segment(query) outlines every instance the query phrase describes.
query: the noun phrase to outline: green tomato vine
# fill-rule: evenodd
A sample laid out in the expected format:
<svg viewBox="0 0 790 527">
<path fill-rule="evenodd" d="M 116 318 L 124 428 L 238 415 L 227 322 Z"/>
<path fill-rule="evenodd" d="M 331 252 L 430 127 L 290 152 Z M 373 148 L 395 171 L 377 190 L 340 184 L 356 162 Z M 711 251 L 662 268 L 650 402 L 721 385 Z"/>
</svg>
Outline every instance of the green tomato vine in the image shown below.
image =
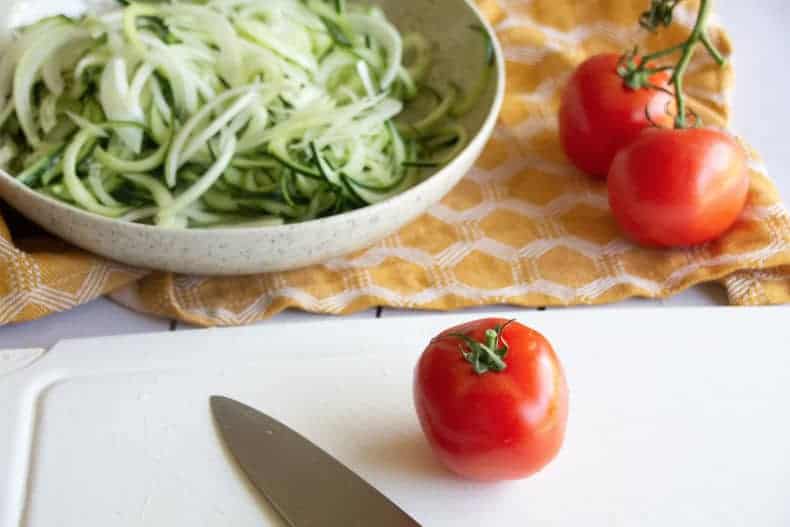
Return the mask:
<svg viewBox="0 0 790 527">
<path fill-rule="evenodd" d="M 684 77 L 698 45 L 702 44 L 713 59 L 722 67 L 727 64 L 727 60 L 712 42 L 707 28 L 712 8 L 712 0 L 701 0 L 695 25 L 687 39 L 679 44 L 639 57 L 638 47 L 623 56 L 618 72 L 630 89 L 658 89 L 670 92 L 674 96 L 676 104 L 675 128 L 682 129 L 689 127 L 689 112 L 684 91 Z M 671 25 L 675 9 L 683 0 L 652 0 L 649 9 L 642 14 L 639 21 L 642 27 L 652 32 Z M 661 71 L 672 71 L 671 82 L 673 89 L 652 85 L 650 78 Z M 651 65 L 656 61 L 674 55 L 680 56 L 674 65 L 655 67 Z M 695 115 L 694 124 L 699 124 L 699 120 Z"/>
</svg>

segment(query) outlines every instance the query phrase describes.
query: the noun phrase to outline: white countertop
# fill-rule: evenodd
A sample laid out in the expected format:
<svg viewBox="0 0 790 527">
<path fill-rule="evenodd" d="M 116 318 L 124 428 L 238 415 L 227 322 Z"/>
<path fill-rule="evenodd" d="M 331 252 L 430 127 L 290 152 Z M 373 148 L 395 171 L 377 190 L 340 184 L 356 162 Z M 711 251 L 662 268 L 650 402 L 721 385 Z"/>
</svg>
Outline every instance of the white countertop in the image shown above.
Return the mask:
<svg viewBox="0 0 790 527">
<path fill-rule="evenodd" d="M 739 0 L 719 0 L 716 7 L 721 20 L 729 32 L 736 47 L 737 88 L 735 92 L 733 126 L 735 131 L 758 149 L 785 199 L 790 199 L 790 176 L 784 171 L 790 164 L 790 150 L 784 125 L 790 121 L 790 106 L 783 100 L 787 85 L 790 81 L 790 73 L 771 62 L 787 43 L 786 28 L 790 20 L 790 4 L 785 0 L 761 0 L 757 2 L 743 2 Z M 0 328 L 0 348 L 48 348 L 63 338 L 116 335 L 190 329 L 170 321 L 155 319 L 134 313 L 106 299 L 100 299 L 88 305 L 38 321 Z M 721 305 L 726 303 L 726 296 L 719 286 L 707 285 L 693 289 L 666 301 L 635 300 L 624 303 L 630 307 L 655 306 Z M 379 311 L 372 310 L 355 316 L 366 319 L 396 316 L 428 316 L 423 313 L 406 313 L 388 309 Z M 284 323 L 315 318 L 317 315 L 289 312 L 263 323 Z M 471 310 L 476 314 L 502 311 L 501 307 Z"/>
</svg>

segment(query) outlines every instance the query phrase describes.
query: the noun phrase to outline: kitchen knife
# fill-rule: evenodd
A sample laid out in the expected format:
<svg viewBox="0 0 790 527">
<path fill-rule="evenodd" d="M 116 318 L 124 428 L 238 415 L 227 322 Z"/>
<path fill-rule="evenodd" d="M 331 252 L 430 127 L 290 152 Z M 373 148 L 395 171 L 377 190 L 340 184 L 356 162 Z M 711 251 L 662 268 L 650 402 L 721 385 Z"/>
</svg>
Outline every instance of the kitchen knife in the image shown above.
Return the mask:
<svg viewBox="0 0 790 527">
<path fill-rule="evenodd" d="M 250 407 L 226 397 L 216 396 L 210 398 L 211 409 L 220 432 L 228 448 L 242 469 L 254 485 L 268 500 L 291 527 L 421 527 L 418 523 L 382 494 L 345 466 L 305 438 L 278 421 Z"/>
</svg>

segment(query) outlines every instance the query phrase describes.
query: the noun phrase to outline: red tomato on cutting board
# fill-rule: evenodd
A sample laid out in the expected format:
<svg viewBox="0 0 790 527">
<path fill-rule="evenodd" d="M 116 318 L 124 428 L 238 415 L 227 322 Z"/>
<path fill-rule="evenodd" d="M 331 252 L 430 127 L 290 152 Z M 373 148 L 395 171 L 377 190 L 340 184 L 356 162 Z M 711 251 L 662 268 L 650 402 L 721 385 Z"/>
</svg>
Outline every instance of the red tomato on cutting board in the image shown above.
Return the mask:
<svg viewBox="0 0 790 527">
<path fill-rule="evenodd" d="M 562 367 L 549 342 L 539 333 L 521 324 L 501 319 L 484 319 L 447 330 L 432 341 L 424 352 L 416 368 L 414 384 L 414 399 L 420 423 L 435 454 L 450 470 L 465 478 L 484 481 L 492 481 L 524 478 L 540 470 L 556 456 L 563 442 L 568 412 L 568 391 Z"/>
</svg>

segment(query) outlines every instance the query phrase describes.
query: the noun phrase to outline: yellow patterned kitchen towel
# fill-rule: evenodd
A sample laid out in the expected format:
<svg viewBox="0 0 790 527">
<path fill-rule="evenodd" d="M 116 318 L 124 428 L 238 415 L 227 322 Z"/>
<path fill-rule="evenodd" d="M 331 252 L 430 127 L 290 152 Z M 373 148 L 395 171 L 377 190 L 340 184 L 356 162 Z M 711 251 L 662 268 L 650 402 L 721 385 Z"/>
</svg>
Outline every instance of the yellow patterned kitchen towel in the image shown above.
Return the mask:
<svg viewBox="0 0 790 527">
<path fill-rule="evenodd" d="M 637 247 L 622 238 L 609 212 L 605 186 L 576 172 L 564 158 L 558 142 L 556 123 L 561 88 L 576 64 L 593 53 L 625 49 L 638 42 L 650 49 L 682 40 L 694 21 L 695 2 L 683 2 L 672 29 L 648 37 L 635 23 L 648 0 L 479 0 L 479 4 L 496 27 L 507 57 L 508 85 L 506 101 L 496 133 L 475 169 L 438 205 L 408 227 L 367 250 L 301 271 L 234 278 L 215 278 L 154 273 L 149 275 L 90 256 L 24 229 L 24 223 L 12 220 L 10 231 L 0 219 L 0 323 L 32 319 L 73 306 L 114 290 L 119 300 L 136 309 L 201 325 L 245 324 L 261 319 L 291 307 L 322 313 L 345 314 L 379 305 L 407 308 L 447 310 L 471 306 L 505 304 L 532 306 L 609 303 L 633 296 L 664 298 L 701 282 L 718 281 L 726 287 L 732 304 L 753 305 L 790 302 L 790 218 L 755 153 L 751 160 L 752 184 L 748 208 L 735 228 L 721 240 L 689 250 L 659 251 Z M 725 124 L 728 116 L 727 103 L 733 76 L 731 68 L 719 69 L 700 53 L 687 81 L 699 112 L 708 123 Z M 722 29 L 712 31 L 721 50 L 732 50 Z M 0 210 L 8 220 L 7 207 Z"/>
</svg>

